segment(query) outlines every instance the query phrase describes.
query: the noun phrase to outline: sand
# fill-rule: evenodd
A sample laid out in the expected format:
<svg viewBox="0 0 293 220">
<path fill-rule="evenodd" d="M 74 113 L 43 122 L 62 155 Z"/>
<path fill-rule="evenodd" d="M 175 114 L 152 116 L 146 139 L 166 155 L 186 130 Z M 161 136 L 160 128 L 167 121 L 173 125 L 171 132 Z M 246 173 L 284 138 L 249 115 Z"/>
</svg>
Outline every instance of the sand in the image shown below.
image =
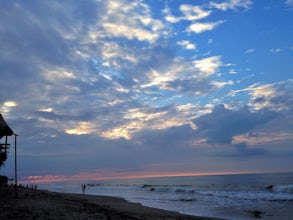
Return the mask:
<svg viewBox="0 0 293 220">
<path fill-rule="evenodd" d="M 152 220 L 157 220 L 161 219 L 168 220 L 173 220 L 177 219 L 184 220 L 211 220 L 216 218 L 199 217 L 184 215 L 179 213 L 152 208 L 145 207 L 140 204 L 128 202 L 122 198 L 99 196 L 75 194 L 58 193 L 41 190 L 30 189 L 26 188 L 19 188 L 17 198 L 15 198 L 14 189 L 10 187 L 0 188 L 0 219 L 7 220 L 56 220 L 54 219 L 63 220 L 89 220 L 94 219 L 109 220 L 124 219 L 137 220 L 141 219 Z"/>
</svg>

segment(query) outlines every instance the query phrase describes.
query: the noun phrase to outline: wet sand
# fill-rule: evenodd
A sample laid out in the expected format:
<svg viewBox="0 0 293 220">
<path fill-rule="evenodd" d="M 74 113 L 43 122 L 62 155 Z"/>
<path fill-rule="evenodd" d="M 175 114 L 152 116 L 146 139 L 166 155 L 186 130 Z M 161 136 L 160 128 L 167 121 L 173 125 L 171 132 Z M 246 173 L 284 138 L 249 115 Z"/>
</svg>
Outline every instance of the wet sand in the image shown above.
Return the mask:
<svg viewBox="0 0 293 220">
<path fill-rule="evenodd" d="M 0 219 L 11 220 L 56 220 L 54 219 L 63 220 L 71 219 L 74 220 L 89 220 L 93 219 L 110 220 L 122 219 L 139 220 L 145 219 L 148 220 L 157 220 L 161 219 L 168 220 L 173 220 L 177 219 L 182 220 L 211 220 L 216 218 L 198 217 L 180 214 L 180 213 L 145 207 L 140 204 L 128 202 L 121 198 L 101 196 L 86 195 L 76 194 L 58 193 L 41 190 L 23 188 L 19 188 L 17 198 L 15 198 L 14 188 L 7 187 L 0 189 Z"/>
</svg>

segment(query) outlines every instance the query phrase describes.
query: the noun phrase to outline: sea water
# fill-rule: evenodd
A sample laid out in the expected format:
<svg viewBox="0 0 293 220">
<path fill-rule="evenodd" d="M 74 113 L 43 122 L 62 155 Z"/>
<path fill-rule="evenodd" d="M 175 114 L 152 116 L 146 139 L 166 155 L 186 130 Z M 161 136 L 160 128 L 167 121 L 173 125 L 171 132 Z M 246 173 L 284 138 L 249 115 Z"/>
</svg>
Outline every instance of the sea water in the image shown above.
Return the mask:
<svg viewBox="0 0 293 220">
<path fill-rule="evenodd" d="M 190 176 L 151 178 L 109 180 L 85 182 L 86 186 L 86 194 L 112 196 L 124 198 L 129 201 L 140 203 L 146 206 L 169 210 L 191 215 L 215 217 L 226 219 L 245 220 L 258 218 L 267 219 L 288 220 L 293 218 L 293 173 L 279 173 L 277 174 L 248 174 L 226 175 L 198 176 Z M 82 189 L 80 184 L 68 183 L 45 185 L 41 186 L 52 191 L 78 193 L 82 193 Z"/>
</svg>

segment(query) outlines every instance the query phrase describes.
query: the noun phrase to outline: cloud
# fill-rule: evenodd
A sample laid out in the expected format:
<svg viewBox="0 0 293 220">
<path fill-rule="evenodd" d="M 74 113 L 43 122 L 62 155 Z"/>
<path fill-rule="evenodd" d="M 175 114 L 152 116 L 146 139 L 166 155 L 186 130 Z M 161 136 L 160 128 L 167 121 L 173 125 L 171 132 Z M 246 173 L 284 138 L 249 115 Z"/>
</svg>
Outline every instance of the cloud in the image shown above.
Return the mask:
<svg viewBox="0 0 293 220">
<path fill-rule="evenodd" d="M 172 91 L 174 94 L 167 94 L 170 101 L 177 91 L 200 95 L 207 93 L 215 88 L 208 78 L 221 66 L 220 57 L 212 57 L 199 60 L 185 61 L 181 60 L 167 47 L 155 45 L 168 29 L 163 22 L 153 18 L 149 6 L 142 2 L 114 1 L 97 2 L 91 1 L 84 3 L 72 1 L 66 3 L 45 3 L 35 4 L 31 2 L 5 5 L 8 11 L 14 11 L 18 16 L 14 18 L 13 13 L 2 14 L 3 27 L 5 21 L 13 24 L 1 33 L 3 51 L 15 51 L 2 57 L 3 65 L 3 72 L 6 82 L 0 85 L 6 90 L 10 90 L 10 86 L 19 88 L 17 92 L 12 91 L 8 97 L 0 94 L 2 101 L 12 101 L 22 108 L 22 113 L 15 107 L 13 114 L 18 115 L 24 114 L 28 117 L 41 117 L 43 122 L 59 130 L 82 134 L 94 130 L 97 134 L 101 135 L 123 126 L 125 135 L 139 130 L 140 126 L 134 129 L 135 123 L 125 121 L 124 114 L 128 108 L 135 105 L 140 107 L 137 100 L 143 98 L 147 104 L 157 100 L 167 99 L 161 91 Z M 184 5 L 179 8 L 187 20 L 195 20 L 203 18 L 209 14 L 199 7 Z M 114 124 L 103 118 L 100 123 L 92 124 L 91 119 L 100 120 L 102 113 L 108 113 L 109 117 L 117 118 Z M 194 49 L 195 45 L 189 42 L 180 42 L 185 44 L 187 49 Z M 39 109 L 53 109 L 46 114 Z M 89 118 L 77 117 L 88 113 Z M 20 29 L 15 30 L 11 27 L 21 25 Z M 16 82 L 22 81 L 22 87 Z M 86 109 L 90 101 L 90 110 Z M 53 123 L 59 120 L 63 123 Z M 139 42 L 144 43 L 142 48 Z M 26 19 L 28 15 L 30 20 Z"/>
<path fill-rule="evenodd" d="M 210 82 L 218 88 L 222 88 L 226 86 L 227 85 L 233 85 L 234 84 L 232 80 L 230 80 L 226 82 L 220 82 L 216 81 Z"/>
<path fill-rule="evenodd" d="M 206 11 L 199 7 L 199 6 L 186 5 L 182 4 L 184 5 L 180 5 L 180 9 L 185 16 L 184 19 L 187 20 L 191 21 L 198 20 L 202 19 L 210 15 L 211 13 L 211 11 Z"/>
<path fill-rule="evenodd" d="M 253 48 L 249 49 L 248 48 L 245 52 L 245 54 L 248 54 L 256 52 L 255 51 L 255 49 Z"/>
<path fill-rule="evenodd" d="M 148 126 L 159 127 L 163 128 L 184 123 L 188 120 L 189 116 L 180 117 L 180 120 L 176 119 L 176 115 L 165 111 L 154 113 L 147 111 L 137 102 L 137 98 L 145 97 L 146 99 L 153 98 L 164 99 L 165 95 L 161 97 L 153 93 L 157 91 L 151 86 L 155 86 L 159 87 L 158 94 L 165 90 L 174 91 L 190 92 L 198 94 L 206 93 L 213 88 L 212 84 L 209 85 L 209 76 L 221 66 L 220 57 L 215 57 L 189 62 L 174 58 L 169 52 L 170 51 L 157 47 L 146 50 L 149 54 L 144 54 L 144 61 L 139 59 L 133 67 L 129 66 L 122 67 L 118 65 L 121 69 L 111 67 L 96 59 L 88 59 L 83 72 L 73 71 L 64 67 L 48 69 L 44 70 L 39 81 L 45 85 L 43 88 L 38 87 L 28 88 L 29 89 L 36 90 L 35 95 L 28 98 L 34 101 L 24 104 L 29 111 L 26 113 L 28 117 L 39 117 L 46 126 L 71 134 L 96 134 L 106 138 L 122 138 L 130 139 L 133 134 Z M 125 118 L 129 109 L 135 105 L 144 116 L 140 119 L 133 119 Z M 144 66 L 151 66 L 159 71 L 153 71 L 152 75 L 148 75 L 149 68 L 144 69 Z M 130 75 L 120 75 L 123 68 Z M 150 81 L 147 87 L 143 86 L 147 78 Z M 38 109 L 37 115 L 32 109 Z M 88 103 L 90 100 L 90 109 L 88 109 Z M 48 102 L 53 98 L 55 102 Z M 165 117 L 169 117 L 169 120 L 164 120 Z M 102 115 L 107 113 L 107 117 Z M 152 109 L 151 105 L 148 108 Z M 151 125 L 156 120 L 157 122 Z M 110 118 L 114 120 L 107 120 Z"/>
<path fill-rule="evenodd" d="M 160 36 L 161 31 L 164 29 L 163 23 L 159 20 L 152 18 L 149 6 L 145 3 L 136 1 L 133 2 L 126 0 L 121 1 L 115 0 L 113 1 L 105 1 L 101 6 L 104 10 L 102 19 L 101 21 L 97 21 L 96 26 L 92 26 L 90 31 L 88 35 L 89 36 L 89 40 L 94 41 L 98 38 L 103 37 L 124 37 L 130 40 L 135 39 L 141 41 L 146 41 L 151 43 L 156 41 Z"/>
<path fill-rule="evenodd" d="M 206 143 L 213 144 L 232 144 L 233 137 L 247 132 L 257 127 L 258 126 L 263 125 L 273 119 L 276 115 L 275 113 L 268 111 L 259 112 L 253 113 L 250 112 L 247 107 L 242 108 L 237 111 L 228 110 L 222 105 L 215 107 L 212 113 L 202 116 L 198 118 L 193 121 L 198 128 L 197 133 L 198 131 L 199 136 L 206 139 Z"/>
<path fill-rule="evenodd" d="M 207 52 L 200 38 L 190 39 L 193 33 L 199 34 L 217 27 L 224 21 L 209 22 L 210 16 L 215 9 L 206 5 L 202 6 L 173 4 L 178 8 L 166 8 L 164 12 L 153 8 L 162 1 L 155 1 L 153 6 L 146 1 L 117 0 L 105 1 L 34 1 L 2 1 L 0 17 L 0 48 L 1 78 L 0 109 L 8 123 L 20 136 L 20 164 L 24 174 L 36 179 L 47 174 L 48 179 L 82 172 L 87 170 L 104 175 L 108 171 L 116 174 L 122 170 L 130 171 L 136 168 L 142 172 L 153 164 L 163 163 L 173 164 L 172 168 L 176 169 L 176 164 L 185 164 L 188 169 L 193 170 L 195 161 L 209 160 L 211 145 L 217 145 L 221 150 L 230 152 L 232 146 L 234 151 L 246 155 L 261 153 L 252 151 L 253 146 L 259 146 L 261 139 L 270 146 L 275 142 L 291 142 L 288 136 L 292 133 L 288 124 L 292 107 L 292 81 L 267 84 L 254 84 L 246 88 L 232 91 L 224 108 L 218 107 L 213 110 L 214 103 L 223 103 L 226 88 L 235 82 L 228 77 L 239 77 L 222 73 L 222 67 L 228 66 L 223 60 L 230 59 L 222 54 L 214 54 L 211 43 L 217 43 L 216 36 L 209 37 Z M 245 8 L 244 1 L 225 1 L 221 6 L 223 10 Z M 238 98 L 242 100 L 246 98 L 249 106 L 254 112 L 239 109 Z M 269 114 L 274 110 L 279 117 L 269 120 Z M 221 117 L 232 118 L 219 125 Z M 263 130 L 259 128 L 263 118 Z M 233 120 L 243 126 L 232 124 Z M 234 111 L 227 109 L 229 105 Z M 230 73 L 236 73 L 231 68 Z M 221 94 L 216 93 L 221 89 Z"/>
<path fill-rule="evenodd" d="M 269 131 L 265 132 L 263 131 L 253 132 L 249 132 L 244 134 L 238 135 L 233 137 L 233 144 L 246 143 L 250 145 L 266 145 L 266 144 L 283 142 L 284 140 L 291 141 L 292 141 L 292 134 L 288 131 L 291 129 L 285 128 L 278 128 L 279 131 L 276 130 L 275 132 Z M 267 128 L 273 126 L 273 124 L 278 127 L 277 123 L 280 124 L 282 123 L 279 121 L 274 120 L 268 124 Z M 278 117 L 277 120 L 280 120 L 280 117 Z"/>
<path fill-rule="evenodd" d="M 186 93 L 193 93 L 198 95 L 205 94 L 213 89 L 213 86 L 210 82 L 210 76 L 216 73 L 216 71 L 220 68 L 222 64 L 220 56 L 215 56 L 186 62 L 184 59 L 176 58 L 170 62 L 165 66 L 163 66 L 158 69 L 153 69 L 149 72 L 149 76 L 148 83 L 141 85 L 141 88 L 145 91 L 147 89 L 151 89 L 155 87 L 162 91 L 180 91 Z"/>
<path fill-rule="evenodd" d="M 229 72 L 229 74 L 233 75 L 237 74 L 237 71 L 234 69 L 230 69 Z"/>
<path fill-rule="evenodd" d="M 169 8 L 166 8 L 164 11 L 166 15 L 165 17 L 166 21 L 170 22 L 171 23 L 175 23 L 179 22 L 183 20 L 192 21 L 200 20 L 210 15 L 212 11 L 207 11 L 202 9 L 201 7 L 197 6 L 183 4 L 179 6 L 179 10 L 182 12 L 183 16 L 177 17 L 172 15 Z"/>
<path fill-rule="evenodd" d="M 250 106 L 257 110 L 265 109 L 269 109 L 273 111 L 285 111 L 292 110 L 293 99 L 292 99 L 291 95 L 293 91 L 293 79 L 288 80 L 275 83 L 267 84 L 254 84 L 244 89 L 231 92 L 230 95 L 246 92 L 250 95 L 249 107 Z"/>
<path fill-rule="evenodd" d="M 145 163 L 165 162 L 185 158 L 194 159 L 195 155 L 202 151 L 202 154 L 213 154 L 218 157 L 225 156 L 260 156 L 268 153 L 268 151 L 256 146 L 263 143 L 254 142 L 256 135 L 261 135 L 260 139 L 264 140 L 270 136 L 275 137 L 265 141 L 266 145 L 270 145 L 271 142 L 284 140 L 275 133 L 274 129 L 281 131 L 278 127 L 280 124 L 284 124 L 280 119 L 278 114 L 268 111 L 261 111 L 253 113 L 246 108 L 240 109 L 236 111 L 229 110 L 222 106 L 218 106 L 210 114 L 208 109 L 202 109 L 198 106 L 194 105 L 184 105 L 173 108 L 173 112 L 165 110 L 165 115 L 160 115 L 163 109 L 157 109 L 158 115 L 154 114 L 153 117 L 147 118 L 151 114 L 143 114 L 140 109 L 129 110 L 128 114 L 128 118 L 134 118 L 128 122 L 136 122 L 136 126 L 143 125 L 143 129 L 138 132 L 131 133 L 131 139 L 123 138 L 118 138 L 111 139 L 89 134 L 78 135 L 70 135 L 56 129 L 52 128 L 49 124 L 43 123 L 42 119 L 37 120 L 33 119 L 13 120 L 10 125 L 17 128 L 22 137 L 21 142 L 21 159 L 20 164 L 24 170 L 33 170 L 37 175 L 42 174 L 43 170 L 48 174 L 61 174 L 66 171 L 68 173 L 75 173 L 85 169 L 89 170 L 120 167 L 122 169 L 127 169 L 133 166 L 139 166 Z M 208 148 L 209 144 L 216 145 L 220 152 L 207 152 L 202 148 Z M 189 120 L 195 125 L 191 126 L 186 117 L 190 117 Z M 233 147 L 234 151 L 230 149 L 226 149 L 226 145 Z M 259 130 L 265 128 L 270 130 L 259 132 Z M 126 163 L 127 158 L 133 158 L 133 160 Z M 30 125 L 30 129 L 27 129 L 27 125 Z M 84 161 L 82 164 L 77 161 Z M 204 141 L 199 142 L 200 139 Z"/>
<path fill-rule="evenodd" d="M 270 52 L 274 54 L 279 53 L 283 51 L 281 48 L 277 48 L 275 49 L 270 49 Z"/>
<path fill-rule="evenodd" d="M 185 48 L 185 49 L 190 50 L 196 50 L 196 45 L 192 43 L 189 42 L 191 41 L 185 40 L 177 42 L 178 45 L 186 47 Z"/>
<path fill-rule="evenodd" d="M 252 0 L 227 0 L 222 3 L 217 3 L 213 1 L 210 2 L 210 6 L 216 8 L 220 10 L 226 11 L 230 9 L 232 10 L 236 10 L 238 8 L 243 8 L 248 9 L 252 4 Z"/>
<path fill-rule="evenodd" d="M 286 0 L 286 4 L 289 6 L 293 6 L 293 0 Z"/>
<path fill-rule="evenodd" d="M 216 21 L 218 22 L 214 22 L 198 23 L 194 23 L 189 26 L 186 30 L 189 32 L 193 32 L 197 34 L 201 34 L 200 33 L 212 30 L 221 24 L 225 22 L 223 21 Z"/>
<path fill-rule="evenodd" d="M 247 157 L 258 156 L 263 156 L 268 154 L 268 151 L 262 148 L 248 148 L 247 144 L 245 142 L 241 142 L 243 143 L 235 144 L 234 147 L 235 147 L 237 151 L 234 155 L 229 154 L 226 156 L 243 156 Z"/>
<path fill-rule="evenodd" d="M 215 56 L 211 57 L 205 58 L 201 60 L 197 60 L 193 61 L 195 68 L 199 70 L 201 74 L 208 76 L 214 74 L 222 64 L 220 56 Z"/>
</svg>

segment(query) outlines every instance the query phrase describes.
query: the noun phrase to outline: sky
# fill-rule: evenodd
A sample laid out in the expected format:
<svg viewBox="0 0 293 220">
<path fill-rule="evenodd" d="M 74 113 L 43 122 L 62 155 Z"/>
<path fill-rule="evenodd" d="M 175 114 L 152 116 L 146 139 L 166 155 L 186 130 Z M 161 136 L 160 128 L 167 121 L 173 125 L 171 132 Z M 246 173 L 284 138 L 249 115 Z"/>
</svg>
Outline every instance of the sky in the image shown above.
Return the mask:
<svg viewBox="0 0 293 220">
<path fill-rule="evenodd" d="M 134 177 L 226 173 L 265 172 L 284 172 L 293 171 L 293 29 L 293 0 L 92 0 L 36 1 L 30 0 L 1 0 L 0 7 L 0 112 L 17 135 L 18 179 L 24 182 L 36 182 Z M 13 177 L 14 167 L 13 137 L 8 137 L 11 144 L 9 157 L 0 173 Z"/>
</svg>

